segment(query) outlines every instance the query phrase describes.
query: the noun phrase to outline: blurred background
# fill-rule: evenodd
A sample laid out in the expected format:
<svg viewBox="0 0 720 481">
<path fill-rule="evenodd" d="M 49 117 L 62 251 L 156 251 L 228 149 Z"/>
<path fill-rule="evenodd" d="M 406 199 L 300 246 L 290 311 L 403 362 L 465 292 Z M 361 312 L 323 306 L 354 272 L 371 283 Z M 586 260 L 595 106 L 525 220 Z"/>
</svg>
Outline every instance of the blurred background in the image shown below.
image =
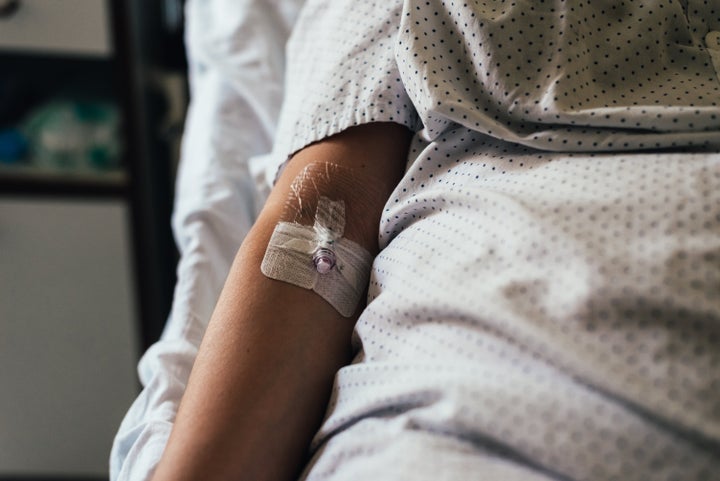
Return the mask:
<svg viewBox="0 0 720 481">
<path fill-rule="evenodd" d="M 0 480 L 107 479 L 107 462 L 112 439 L 122 417 L 139 390 L 135 367 L 140 355 L 159 336 L 170 308 L 177 256 L 170 232 L 173 179 L 187 98 L 183 36 L 182 0 L 0 0 Z"/>
</svg>

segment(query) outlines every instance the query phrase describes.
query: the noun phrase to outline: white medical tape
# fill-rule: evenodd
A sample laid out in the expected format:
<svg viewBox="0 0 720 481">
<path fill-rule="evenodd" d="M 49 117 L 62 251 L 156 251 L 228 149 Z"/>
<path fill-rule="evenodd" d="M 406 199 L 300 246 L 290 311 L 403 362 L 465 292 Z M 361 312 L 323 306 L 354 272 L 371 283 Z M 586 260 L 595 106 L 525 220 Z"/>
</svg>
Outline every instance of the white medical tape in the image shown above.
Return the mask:
<svg viewBox="0 0 720 481">
<path fill-rule="evenodd" d="M 333 201 L 325 197 L 320 197 L 316 211 L 315 221 L 312 227 L 292 222 L 281 222 L 276 225 L 261 265 L 261 271 L 265 276 L 304 288 L 311 289 L 328 302 L 344 317 L 352 317 L 367 286 L 373 258 L 369 252 L 357 243 L 342 237 L 345 224 L 343 201 Z M 313 258 L 320 248 L 328 250 L 334 255 L 334 265 L 325 273 L 319 272 Z"/>
</svg>

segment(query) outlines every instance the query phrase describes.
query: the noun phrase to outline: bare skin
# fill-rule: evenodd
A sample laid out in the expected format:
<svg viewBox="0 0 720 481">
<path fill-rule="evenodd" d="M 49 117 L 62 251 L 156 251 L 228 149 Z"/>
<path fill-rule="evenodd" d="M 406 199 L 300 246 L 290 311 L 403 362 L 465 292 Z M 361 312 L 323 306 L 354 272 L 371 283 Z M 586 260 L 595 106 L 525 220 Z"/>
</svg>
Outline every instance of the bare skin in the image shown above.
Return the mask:
<svg viewBox="0 0 720 481">
<path fill-rule="evenodd" d="M 342 317 L 323 299 L 311 291 L 265 277 L 259 268 L 271 234 L 278 221 L 287 219 L 287 203 L 297 192 L 292 183 L 307 165 L 336 164 L 352 172 L 352 180 L 317 179 L 317 188 L 303 193 L 304 201 L 312 205 L 320 195 L 345 201 L 347 206 L 345 236 L 358 243 L 374 255 L 378 252 L 377 233 L 382 207 L 403 173 L 411 134 L 405 127 L 391 123 L 377 123 L 352 128 L 308 147 L 297 153 L 282 173 L 255 225 L 239 250 L 203 340 L 166 449 L 152 481 L 217 480 L 295 480 L 306 461 L 308 444 L 324 415 L 335 373 L 351 359 L 350 337 L 361 306 L 352 320 Z"/>
</svg>

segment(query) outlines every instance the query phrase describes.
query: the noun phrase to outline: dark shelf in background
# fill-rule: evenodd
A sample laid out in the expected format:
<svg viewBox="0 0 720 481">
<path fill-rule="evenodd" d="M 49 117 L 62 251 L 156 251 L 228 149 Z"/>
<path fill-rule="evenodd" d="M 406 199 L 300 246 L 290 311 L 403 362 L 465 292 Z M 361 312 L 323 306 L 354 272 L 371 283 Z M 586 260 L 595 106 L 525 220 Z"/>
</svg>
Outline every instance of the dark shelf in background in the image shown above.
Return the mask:
<svg viewBox="0 0 720 481">
<path fill-rule="evenodd" d="M 121 198 L 126 196 L 128 191 L 128 176 L 123 170 L 106 171 L 67 171 L 23 165 L 6 166 L 0 164 L 0 195 L 26 196 L 61 197 L 98 197 Z"/>
<path fill-rule="evenodd" d="M 2 70 L 0 83 L 0 129 L 19 125 L 33 109 L 53 99 L 62 98 L 100 99 L 111 100 L 117 98 L 119 90 L 118 79 L 114 74 L 116 67 L 110 59 L 101 59 L 90 57 L 64 56 L 30 53 L 9 53 L 0 51 L 0 63 Z"/>
<path fill-rule="evenodd" d="M 63 476 L 0 476 L 0 481 L 108 481 L 108 477 L 94 477 L 72 476 L 65 475 Z"/>
</svg>

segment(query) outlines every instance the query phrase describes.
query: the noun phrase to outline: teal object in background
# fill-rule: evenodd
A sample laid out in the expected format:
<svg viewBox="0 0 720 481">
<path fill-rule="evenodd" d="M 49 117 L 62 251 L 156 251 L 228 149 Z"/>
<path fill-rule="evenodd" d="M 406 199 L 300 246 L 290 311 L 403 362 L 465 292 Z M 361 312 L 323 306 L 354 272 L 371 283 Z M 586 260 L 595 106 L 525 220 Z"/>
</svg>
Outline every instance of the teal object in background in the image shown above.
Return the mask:
<svg viewBox="0 0 720 481">
<path fill-rule="evenodd" d="M 23 129 L 28 135 L 31 163 L 41 166 L 66 170 L 109 170 L 118 167 L 120 152 L 119 129 L 119 113 L 114 105 L 100 101 L 57 100 L 44 105 L 31 114 Z"/>
</svg>

